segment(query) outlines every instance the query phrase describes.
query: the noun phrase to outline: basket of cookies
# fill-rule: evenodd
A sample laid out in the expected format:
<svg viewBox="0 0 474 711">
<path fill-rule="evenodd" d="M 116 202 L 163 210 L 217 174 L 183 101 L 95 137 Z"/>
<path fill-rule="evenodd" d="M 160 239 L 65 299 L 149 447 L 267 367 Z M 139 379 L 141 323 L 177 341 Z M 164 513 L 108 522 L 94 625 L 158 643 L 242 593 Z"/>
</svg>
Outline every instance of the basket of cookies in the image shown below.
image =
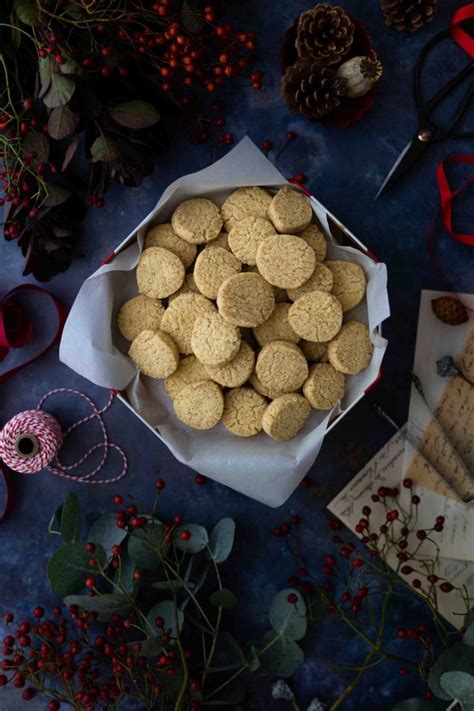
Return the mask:
<svg viewBox="0 0 474 711">
<path fill-rule="evenodd" d="M 167 189 L 152 212 L 114 252 L 109 261 L 83 284 L 65 327 L 60 352 L 61 361 L 97 384 L 120 391 L 121 400 L 160 437 L 179 461 L 268 505 L 279 506 L 285 501 L 317 457 L 325 435 L 377 379 L 386 345 L 379 327 L 389 314 L 385 265 L 376 262 L 363 245 L 314 198 L 288 183 L 251 141 L 246 138 L 225 157 L 203 171 L 181 178 Z M 79 352 L 75 346 L 79 336 L 86 347 Z"/>
</svg>

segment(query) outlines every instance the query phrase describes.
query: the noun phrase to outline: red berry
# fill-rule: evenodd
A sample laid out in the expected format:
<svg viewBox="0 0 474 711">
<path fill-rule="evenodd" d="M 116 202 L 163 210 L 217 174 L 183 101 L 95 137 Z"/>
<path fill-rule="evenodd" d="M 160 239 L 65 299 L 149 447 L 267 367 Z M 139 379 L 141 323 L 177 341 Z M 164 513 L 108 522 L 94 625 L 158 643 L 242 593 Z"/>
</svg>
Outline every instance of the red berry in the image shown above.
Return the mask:
<svg viewBox="0 0 474 711">
<path fill-rule="evenodd" d="M 433 584 L 437 582 L 438 582 L 439 579 L 437 575 L 432 574 L 427 576 L 427 580 L 431 583 Z"/>
<path fill-rule="evenodd" d="M 85 580 L 85 586 L 90 589 L 94 588 L 95 584 L 95 579 L 91 577 L 90 577 Z"/>
<path fill-rule="evenodd" d="M 418 495 L 414 495 L 411 500 L 414 505 L 418 505 L 420 502 L 420 497 Z"/>
<path fill-rule="evenodd" d="M 304 184 L 307 180 L 307 176 L 303 173 L 298 173 L 294 176 L 294 180 L 299 183 Z"/>
<path fill-rule="evenodd" d="M 92 553 L 95 552 L 95 544 L 90 542 L 89 541 L 86 545 L 86 550 L 88 553 Z"/>
<path fill-rule="evenodd" d="M 164 620 L 162 617 L 158 617 L 155 619 L 155 623 L 156 627 L 161 628 L 163 628 L 165 623 L 164 624 Z"/>
<path fill-rule="evenodd" d="M 111 51 L 109 47 L 103 47 L 101 50 L 101 55 L 104 57 L 109 57 L 111 53 Z"/>
<path fill-rule="evenodd" d="M 420 530 L 416 532 L 416 537 L 420 540 L 425 540 L 427 536 L 426 531 L 422 530 Z"/>
<path fill-rule="evenodd" d="M 184 518 L 182 515 L 178 514 L 176 514 L 173 519 L 175 524 L 177 525 L 181 525 L 183 523 L 184 519 Z"/>
<path fill-rule="evenodd" d="M 48 54 L 46 50 L 47 49 L 42 48 L 39 50 L 39 54 L 41 58 L 46 58 Z"/>
<path fill-rule="evenodd" d="M 421 588 L 422 584 L 420 580 L 418 579 L 413 579 L 412 583 L 413 587 L 417 588 Z"/>
<path fill-rule="evenodd" d="M 272 148 L 273 144 L 270 140 L 265 140 L 262 142 L 262 146 L 264 151 L 268 151 Z"/>
<path fill-rule="evenodd" d="M 55 62 L 59 65 L 63 64 L 64 62 L 64 60 L 61 54 L 57 53 L 54 57 Z"/>
<path fill-rule="evenodd" d="M 404 478 L 402 483 L 405 488 L 409 488 L 410 490 L 413 486 L 413 482 L 412 479 L 406 478 Z"/>
<path fill-rule="evenodd" d="M 181 539 L 181 540 L 185 541 L 185 542 L 190 540 L 191 536 L 191 533 L 187 530 L 182 530 L 179 535 Z"/>
<path fill-rule="evenodd" d="M 447 593 L 451 592 L 454 588 L 452 584 L 446 581 L 447 582 L 443 582 L 440 586 L 441 591 L 445 593 Z"/>
<path fill-rule="evenodd" d="M 356 558 L 351 561 L 352 568 L 359 568 L 363 567 L 364 563 L 364 560 L 357 558 Z"/>
<path fill-rule="evenodd" d="M 427 690 L 425 693 L 424 698 L 427 700 L 432 700 L 434 699 L 434 695 L 432 691 L 431 693 L 431 690 Z"/>
<path fill-rule="evenodd" d="M 400 676 L 405 676 L 409 674 L 410 673 L 409 669 L 403 667 L 399 669 L 399 672 Z"/>
<path fill-rule="evenodd" d="M 401 569 L 402 574 L 408 575 L 415 571 L 414 570 L 411 566 L 403 566 Z"/>
<path fill-rule="evenodd" d="M 195 483 L 200 486 L 204 485 L 207 483 L 207 479 L 204 475 L 198 474 L 195 477 Z"/>
<path fill-rule="evenodd" d="M 138 580 L 137 581 L 142 579 L 142 573 L 139 571 L 135 571 L 133 575 L 134 580 Z"/>
<path fill-rule="evenodd" d="M 392 510 L 388 512 L 386 517 L 388 521 L 392 522 L 399 518 L 399 511 L 397 510 Z"/>
<path fill-rule="evenodd" d="M 297 136 L 295 132 L 293 131 L 288 131 L 286 136 L 288 141 L 292 141 L 296 139 Z"/>
<path fill-rule="evenodd" d="M 164 480 L 160 479 L 158 479 L 155 484 L 156 489 L 160 491 L 162 491 L 164 490 L 166 485 Z"/>
<path fill-rule="evenodd" d="M 290 593 L 287 598 L 288 602 L 291 604 L 296 604 L 298 601 L 298 596 L 294 593 Z"/>
<path fill-rule="evenodd" d="M 31 110 L 33 107 L 34 103 L 32 99 L 30 98 L 26 98 L 23 102 L 23 108 L 26 110 Z"/>
<path fill-rule="evenodd" d="M 42 618 L 44 616 L 45 612 L 44 608 L 40 607 L 35 607 L 33 611 L 33 616 L 38 619 Z"/>
</svg>

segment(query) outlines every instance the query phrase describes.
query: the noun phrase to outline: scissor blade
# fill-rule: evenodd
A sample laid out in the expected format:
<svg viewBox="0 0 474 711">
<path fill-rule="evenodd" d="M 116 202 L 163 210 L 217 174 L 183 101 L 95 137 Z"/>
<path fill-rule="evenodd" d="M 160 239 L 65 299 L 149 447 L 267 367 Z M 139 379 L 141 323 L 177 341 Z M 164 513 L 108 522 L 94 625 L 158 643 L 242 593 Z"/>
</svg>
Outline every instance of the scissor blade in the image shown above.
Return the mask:
<svg viewBox="0 0 474 711">
<path fill-rule="evenodd" d="M 407 172 L 417 161 L 424 152 L 428 146 L 430 142 L 422 142 L 416 136 L 404 149 L 399 156 L 386 177 L 375 198 L 376 199 L 391 188 L 399 178 Z"/>
</svg>

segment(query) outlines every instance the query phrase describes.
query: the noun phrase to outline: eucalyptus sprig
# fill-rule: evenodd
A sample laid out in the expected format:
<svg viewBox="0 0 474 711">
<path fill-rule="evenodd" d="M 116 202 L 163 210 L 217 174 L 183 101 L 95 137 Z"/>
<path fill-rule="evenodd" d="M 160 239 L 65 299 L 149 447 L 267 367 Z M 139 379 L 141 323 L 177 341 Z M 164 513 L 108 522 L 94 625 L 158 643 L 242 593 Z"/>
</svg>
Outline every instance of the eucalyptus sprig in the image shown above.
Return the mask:
<svg viewBox="0 0 474 711">
<path fill-rule="evenodd" d="M 80 540 L 81 518 L 77 497 L 71 493 L 50 519 L 49 533 L 62 537 L 62 543 L 48 561 L 47 572 L 52 591 L 63 596 L 64 608 L 55 608 L 52 619 L 46 619 L 43 608 L 35 608 L 33 621 L 23 620 L 13 635 L 5 637 L 0 685 L 11 683 L 23 690 L 23 698 L 27 700 L 37 691 L 52 698 L 49 710 L 56 711 L 64 701 L 79 711 L 98 709 L 120 709 L 127 699 L 138 700 L 143 709 L 192 710 L 207 706 L 239 705 L 246 695 L 246 686 L 242 681 L 250 673 L 290 676 L 305 658 L 299 643 L 307 631 L 306 606 L 302 594 L 294 589 L 281 590 L 269 605 L 270 628 L 260 643 L 250 641 L 243 645 L 230 634 L 225 624 L 226 615 L 237 606 L 237 597 L 225 585 L 224 563 L 232 553 L 236 526 L 231 518 L 223 518 L 209 531 L 201 525 L 186 521 L 177 513 L 169 523 L 158 518 L 159 493 L 150 513 L 141 513 L 133 501 L 125 505 L 121 496 L 114 497 L 118 512 L 101 515 L 89 528 L 84 541 Z M 14 616 L 8 612 L 4 620 L 11 626 Z M 163 491 L 164 483 L 159 479 L 158 490 Z M 74 624 L 69 626 L 67 610 Z"/>
<path fill-rule="evenodd" d="M 65 223 L 63 212 L 71 212 L 71 202 L 81 190 L 88 190 L 87 206 L 102 207 L 111 179 L 125 186 L 137 186 L 153 169 L 155 156 L 168 148 L 166 125 L 181 126 L 194 144 L 210 140 L 212 132 L 226 125 L 219 106 L 213 103 L 213 115 L 208 115 L 208 99 L 228 80 L 244 77 L 253 89 L 262 88 L 262 73 L 248 70 L 255 57 L 256 40 L 253 32 L 234 31 L 229 22 L 219 18 L 219 10 L 201 0 L 93 0 L 5 0 L 0 9 L 0 156 L 4 196 L 0 200 L 5 205 L 4 228 L 5 238 L 18 241 L 26 258 L 24 271 L 44 280 L 68 267 L 75 251 L 81 214 L 76 210 L 69 224 Z M 89 177 L 77 176 L 74 159 L 81 147 L 89 164 Z M 233 135 L 227 132 L 215 136 L 219 145 L 233 143 Z"/>
</svg>

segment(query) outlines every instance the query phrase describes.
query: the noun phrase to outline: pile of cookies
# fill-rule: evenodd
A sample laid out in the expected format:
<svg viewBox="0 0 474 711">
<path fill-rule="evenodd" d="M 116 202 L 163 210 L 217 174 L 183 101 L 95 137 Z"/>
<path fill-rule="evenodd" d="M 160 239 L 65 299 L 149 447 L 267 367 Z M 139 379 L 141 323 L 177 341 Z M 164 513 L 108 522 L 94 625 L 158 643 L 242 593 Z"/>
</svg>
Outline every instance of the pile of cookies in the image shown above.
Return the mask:
<svg viewBox="0 0 474 711">
<path fill-rule="evenodd" d="M 259 187 L 241 187 L 230 194 L 220 208 L 208 198 L 188 199 L 176 208 L 169 223 L 157 225 L 148 232 L 136 272 L 139 295 L 124 303 L 118 315 L 118 329 L 132 343 L 128 354 L 143 375 L 163 379 L 178 418 L 192 428 L 203 430 L 222 422 L 229 432 L 246 438 L 263 430 L 274 439 L 282 442 L 295 436 L 303 426 L 312 409 L 329 410 L 344 396 L 346 375 L 357 373 L 369 364 L 373 348 L 367 326 L 356 320 L 343 321 L 343 315 L 362 302 L 366 289 L 365 273 L 357 263 L 326 259 L 327 239 L 312 221 L 313 213 L 308 199 L 297 190 L 285 186 L 273 195 Z"/>
</svg>

